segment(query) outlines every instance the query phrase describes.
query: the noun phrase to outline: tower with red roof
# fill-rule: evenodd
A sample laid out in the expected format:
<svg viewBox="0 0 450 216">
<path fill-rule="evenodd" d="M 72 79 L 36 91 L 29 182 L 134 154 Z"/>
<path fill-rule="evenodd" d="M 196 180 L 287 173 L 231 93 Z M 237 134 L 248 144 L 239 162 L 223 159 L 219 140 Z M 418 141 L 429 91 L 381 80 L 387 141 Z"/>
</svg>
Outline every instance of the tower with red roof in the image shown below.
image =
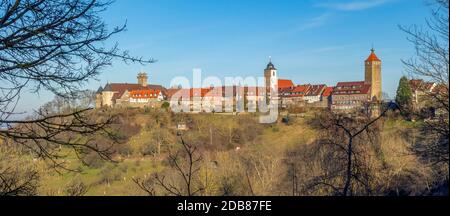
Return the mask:
<svg viewBox="0 0 450 216">
<path fill-rule="evenodd" d="M 380 101 L 382 100 L 381 69 L 381 61 L 377 56 L 374 49 L 372 47 L 371 52 L 371 53 L 365 62 L 365 84 L 371 85 L 371 100 L 374 101 Z"/>
</svg>

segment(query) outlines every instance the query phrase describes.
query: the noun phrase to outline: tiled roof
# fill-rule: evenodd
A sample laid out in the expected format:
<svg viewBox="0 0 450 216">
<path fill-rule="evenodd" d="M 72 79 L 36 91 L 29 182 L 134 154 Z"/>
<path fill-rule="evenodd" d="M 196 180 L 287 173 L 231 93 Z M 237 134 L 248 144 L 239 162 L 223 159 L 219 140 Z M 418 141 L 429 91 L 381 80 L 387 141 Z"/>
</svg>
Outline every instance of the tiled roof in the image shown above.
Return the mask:
<svg viewBox="0 0 450 216">
<path fill-rule="evenodd" d="M 309 85 L 299 85 L 291 89 L 286 89 L 281 92 L 281 94 L 285 97 L 301 97 L 305 96 L 308 92 L 311 85 L 307 84 Z"/>
<path fill-rule="evenodd" d="M 287 88 L 291 88 L 295 86 L 293 82 L 291 81 L 293 80 L 278 79 L 278 88 L 281 89 Z"/>
<path fill-rule="evenodd" d="M 300 85 L 295 87 L 291 92 L 295 93 L 306 94 L 309 89 L 312 86 L 308 84 L 306 85 Z"/>
<path fill-rule="evenodd" d="M 205 94 L 201 97 L 222 97 L 224 95 L 223 90 L 222 88 L 210 88 L 212 89 L 208 89 L 207 93 L 206 91 Z"/>
<path fill-rule="evenodd" d="M 221 94 L 221 88 L 199 88 L 181 89 L 177 89 L 173 88 L 167 90 L 167 98 L 169 99 L 175 95 L 176 94 L 185 98 L 185 99 L 195 97 L 215 96 L 217 96 Z"/>
<path fill-rule="evenodd" d="M 370 62 L 373 61 L 381 61 L 376 55 L 373 49 L 372 48 L 371 53 L 367 59 L 365 60 Z"/>
<path fill-rule="evenodd" d="M 442 84 L 438 84 L 433 88 L 432 92 L 433 90 L 433 93 L 443 93 L 447 95 L 448 97 L 449 89 L 448 85 Z"/>
<path fill-rule="evenodd" d="M 176 94 L 183 97 L 185 99 L 190 98 L 190 89 L 185 89 L 171 88 L 173 89 L 168 89 L 166 92 L 167 97 L 169 100 Z"/>
<path fill-rule="evenodd" d="M 173 95 L 174 95 L 180 90 L 182 89 L 176 88 L 171 88 L 166 90 L 166 95 L 169 100 Z"/>
<path fill-rule="evenodd" d="M 306 96 L 318 96 L 322 95 L 322 92 L 326 89 L 326 85 L 322 84 L 318 85 L 311 85 L 307 92 Z"/>
<path fill-rule="evenodd" d="M 431 92 L 435 86 L 435 83 L 431 82 L 425 82 L 424 80 L 420 79 L 412 79 L 414 80 L 410 80 L 410 85 L 412 90 L 414 91 L 418 90 L 420 91 L 424 91 Z"/>
<path fill-rule="evenodd" d="M 190 91 L 190 96 L 193 97 L 204 97 L 210 90 L 211 92 L 211 88 L 191 88 Z"/>
<path fill-rule="evenodd" d="M 370 93 L 371 85 L 369 84 L 365 84 L 365 82 L 363 81 L 359 81 L 357 82 L 339 82 L 333 91 L 333 95 L 340 95 L 359 94 L 368 94 Z"/>
<path fill-rule="evenodd" d="M 243 87 L 239 88 L 236 86 L 220 86 L 222 87 L 202 88 L 179 89 L 175 88 L 167 89 L 166 94 L 169 99 L 174 95 L 178 93 L 178 94 L 184 96 L 182 97 L 190 98 L 194 96 L 199 97 L 197 96 L 204 97 L 225 97 L 227 93 L 231 87 L 232 92 L 232 96 L 235 97 L 238 93 L 246 95 L 255 96 L 260 95 L 264 93 L 269 91 L 264 87 Z"/>
<path fill-rule="evenodd" d="M 254 86 L 250 87 L 245 87 L 244 90 L 247 95 L 252 96 L 259 96 L 257 95 L 261 96 L 270 91 L 270 89 L 263 87 L 259 87 Z"/>
<path fill-rule="evenodd" d="M 154 98 L 158 98 L 158 97 L 161 92 L 161 90 L 153 89 L 147 89 L 143 90 L 131 90 L 130 93 L 130 97 L 135 99 L 139 99 L 144 98 L 142 99 Z"/>
<path fill-rule="evenodd" d="M 333 93 L 334 87 L 326 87 L 322 94 L 323 97 L 327 97 L 331 95 Z"/>
<path fill-rule="evenodd" d="M 145 86 L 145 87 L 139 84 L 118 83 L 109 83 L 104 87 L 103 91 L 110 91 L 115 92 L 114 97 L 113 95 L 113 100 L 120 98 L 121 98 L 125 91 L 140 90 L 159 90 L 163 92 L 165 92 L 165 88 L 160 85 L 149 85 Z"/>
<path fill-rule="evenodd" d="M 96 92 L 98 94 L 100 94 L 103 90 L 104 89 L 100 86 Z"/>
</svg>

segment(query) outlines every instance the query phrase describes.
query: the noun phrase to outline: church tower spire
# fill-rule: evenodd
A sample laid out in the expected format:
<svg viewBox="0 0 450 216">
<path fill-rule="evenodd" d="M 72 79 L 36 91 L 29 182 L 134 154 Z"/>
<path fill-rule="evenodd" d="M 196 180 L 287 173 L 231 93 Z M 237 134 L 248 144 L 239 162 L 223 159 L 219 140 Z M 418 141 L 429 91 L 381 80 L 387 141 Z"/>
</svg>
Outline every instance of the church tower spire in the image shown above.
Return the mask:
<svg viewBox="0 0 450 216">
<path fill-rule="evenodd" d="M 269 62 L 267 65 L 265 71 L 264 69 L 264 73 L 266 88 L 270 87 L 272 89 L 277 89 L 278 78 L 277 77 L 277 70 L 272 62 L 272 58 L 270 56 L 269 58 Z"/>
</svg>

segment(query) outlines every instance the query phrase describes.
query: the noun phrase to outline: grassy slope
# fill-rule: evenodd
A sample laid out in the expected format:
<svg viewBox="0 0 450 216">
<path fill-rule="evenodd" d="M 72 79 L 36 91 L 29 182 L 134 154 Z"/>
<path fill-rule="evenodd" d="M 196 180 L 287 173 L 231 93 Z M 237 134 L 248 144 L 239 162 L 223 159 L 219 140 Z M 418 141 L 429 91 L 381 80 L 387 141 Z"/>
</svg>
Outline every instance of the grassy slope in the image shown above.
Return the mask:
<svg viewBox="0 0 450 216">
<path fill-rule="evenodd" d="M 144 177 L 163 168 L 161 161 L 151 156 L 143 157 L 136 153 L 116 163 L 104 163 L 101 167 L 97 168 L 83 166 L 80 162 L 73 158 L 69 159 L 72 167 L 82 167 L 83 172 L 79 173 L 67 172 L 69 173 L 58 174 L 48 169 L 42 176 L 42 183 L 40 189 L 40 194 L 64 195 L 64 188 L 72 182 L 80 181 L 89 186 L 88 195 L 143 195 L 142 191 L 140 191 L 132 181 L 132 177 Z M 281 123 L 263 126 L 263 132 L 259 137 L 257 142 L 242 147 L 242 151 L 248 151 L 268 152 L 272 155 L 281 155 L 287 150 L 299 145 L 312 143 L 316 137 L 317 131 L 308 126 L 305 119 L 297 118 L 292 124 L 288 125 Z M 221 126 L 229 124 L 239 127 L 233 117 L 216 115 L 217 116 L 199 116 L 197 120 L 204 122 L 209 122 L 217 126 Z M 415 126 L 410 123 L 395 121 L 386 122 L 384 134 L 389 137 L 398 132 L 399 128 L 411 128 Z M 145 127 L 136 135 L 130 138 L 128 143 L 131 147 L 133 152 L 137 152 L 136 146 L 141 144 L 149 138 L 150 135 Z M 390 158 L 396 158 L 391 154 L 396 154 L 405 150 L 402 148 L 391 149 L 393 145 L 388 145 L 390 147 L 383 149 L 383 152 L 392 152 L 387 155 Z M 399 167 L 406 167 L 406 164 L 402 165 L 397 163 L 405 162 L 412 160 L 405 156 L 404 160 L 391 160 L 386 162 L 394 164 Z M 223 152 L 214 152 L 215 155 L 221 155 L 232 154 L 234 150 L 230 150 Z M 400 136 L 395 139 L 382 141 L 385 142 L 404 142 Z"/>
<path fill-rule="evenodd" d="M 48 170 L 42 174 L 42 181 L 40 189 L 40 193 L 44 195 L 64 195 L 64 188 L 73 182 L 82 182 L 90 187 L 87 195 L 140 195 L 142 193 L 132 181 L 132 177 L 144 177 L 162 168 L 161 162 L 151 156 L 147 157 L 143 157 L 138 154 L 134 154 L 129 157 L 117 163 L 113 163 L 105 162 L 100 168 L 88 167 L 83 165 L 72 156 L 68 160 L 71 168 L 82 168 L 82 173 L 66 172 L 60 174 L 56 173 L 52 170 Z M 312 142 L 314 135 L 314 131 L 307 126 L 302 119 L 298 119 L 295 123 L 288 125 L 282 123 L 278 123 L 270 126 L 265 126 L 258 142 L 252 145 L 248 145 L 249 151 L 257 149 L 261 151 L 269 150 L 275 154 L 282 154 L 284 150 L 299 144 Z M 133 152 L 137 152 L 136 146 L 149 139 L 150 134 L 146 129 L 142 129 L 140 133 L 130 138 L 128 142 Z M 234 126 L 238 126 L 233 117 L 217 115 L 213 117 L 213 124 L 219 125 L 225 122 Z M 206 121 L 206 119 L 200 119 L 200 121 Z M 47 170 L 43 167 L 42 171 Z M 204 116 L 199 118 L 206 118 Z"/>
</svg>

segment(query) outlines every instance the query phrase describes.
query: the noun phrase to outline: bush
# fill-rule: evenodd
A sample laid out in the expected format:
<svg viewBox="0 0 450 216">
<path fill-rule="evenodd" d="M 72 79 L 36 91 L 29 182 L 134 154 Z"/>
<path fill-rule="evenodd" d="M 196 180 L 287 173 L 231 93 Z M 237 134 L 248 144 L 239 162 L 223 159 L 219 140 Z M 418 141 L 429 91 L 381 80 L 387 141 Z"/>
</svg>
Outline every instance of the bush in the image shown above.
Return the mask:
<svg viewBox="0 0 450 216">
<path fill-rule="evenodd" d="M 161 108 L 167 110 L 170 108 L 170 103 L 166 101 L 162 103 Z"/>
<path fill-rule="evenodd" d="M 90 167 L 95 168 L 99 168 L 103 166 L 105 162 L 105 160 L 100 157 L 96 152 L 91 152 L 84 156 L 83 161 Z"/>
<path fill-rule="evenodd" d="M 116 165 L 109 164 L 103 168 L 100 172 L 101 178 L 99 182 L 100 183 L 110 183 L 114 181 L 118 181 L 121 180 L 121 172 L 117 167 Z"/>
</svg>

